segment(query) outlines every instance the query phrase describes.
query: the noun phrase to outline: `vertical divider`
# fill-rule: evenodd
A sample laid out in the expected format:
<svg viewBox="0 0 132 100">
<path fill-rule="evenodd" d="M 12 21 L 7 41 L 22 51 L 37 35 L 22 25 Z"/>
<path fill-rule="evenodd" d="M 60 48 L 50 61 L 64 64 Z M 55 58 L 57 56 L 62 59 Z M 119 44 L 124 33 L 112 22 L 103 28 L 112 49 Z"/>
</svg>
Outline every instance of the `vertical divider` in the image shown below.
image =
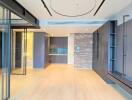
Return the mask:
<svg viewBox="0 0 132 100">
<path fill-rule="evenodd" d="M 26 66 L 27 66 L 26 62 L 27 64 L 27 29 L 25 27 L 24 32 L 24 75 L 26 75 L 27 70 Z"/>
<path fill-rule="evenodd" d="M 126 27 L 127 29 L 126 22 L 126 18 L 130 16 L 128 15 L 124 15 L 123 18 L 123 59 L 122 64 L 123 62 L 122 66 L 123 64 L 122 71 L 122 75 L 125 76 L 126 76 L 126 60 L 127 52 L 126 54 L 127 49 L 126 51 L 127 47 L 126 48 L 127 44 L 126 46 L 127 36 L 127 32 Z"/>
</svg>

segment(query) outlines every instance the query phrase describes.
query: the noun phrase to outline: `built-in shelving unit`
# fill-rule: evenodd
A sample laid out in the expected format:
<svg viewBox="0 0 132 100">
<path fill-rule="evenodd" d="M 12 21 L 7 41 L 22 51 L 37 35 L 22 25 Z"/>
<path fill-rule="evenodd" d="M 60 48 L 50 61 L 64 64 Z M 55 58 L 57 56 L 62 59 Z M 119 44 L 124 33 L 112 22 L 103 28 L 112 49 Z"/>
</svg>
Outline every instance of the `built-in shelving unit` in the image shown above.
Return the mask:
<svg viewBox="0 0 132 100">
<path fill-rule="evenodd" d="M 116 21 L 111 21 L 110 23 L 110 27 L 109 40 L 109 66 L 108 64 L 109 68 L 109 71 L 114 72 L 115 65 L 116 59 Z"/>
</svg>

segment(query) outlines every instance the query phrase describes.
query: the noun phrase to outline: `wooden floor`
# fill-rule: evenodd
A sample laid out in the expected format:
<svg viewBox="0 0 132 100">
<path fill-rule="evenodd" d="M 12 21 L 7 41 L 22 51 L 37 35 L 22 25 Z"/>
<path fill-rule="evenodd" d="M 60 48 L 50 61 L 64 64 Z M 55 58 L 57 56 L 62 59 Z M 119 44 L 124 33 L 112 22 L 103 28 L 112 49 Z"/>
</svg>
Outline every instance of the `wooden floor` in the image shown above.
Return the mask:
<svg viewBox="0 0 132 100">
<path fill-rule="evenodd" d="M 47 69 L 41 70 L 28 70 L 28 72 L 27 76 L 19 76 L 13 75 L 11 78 L 11 100 L 125 100 L 125 98 L 120 94 L 111 86 L 105 83 L 94 71 L 88 70 L 82 70 L 76 69 L 72 66 L 68 65 L 51 65 L 46 68 Z"/>
</svg>

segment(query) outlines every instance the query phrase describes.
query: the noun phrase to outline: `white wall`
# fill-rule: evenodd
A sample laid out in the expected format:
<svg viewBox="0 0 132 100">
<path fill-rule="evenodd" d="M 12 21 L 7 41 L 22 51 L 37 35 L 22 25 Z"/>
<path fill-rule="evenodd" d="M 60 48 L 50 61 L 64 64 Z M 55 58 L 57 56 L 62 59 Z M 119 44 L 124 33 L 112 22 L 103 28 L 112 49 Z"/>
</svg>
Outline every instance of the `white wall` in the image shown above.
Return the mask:
<svg viewBox="0 0 132 100">
<path fill-rule="evenodd" d="M 68 64 L 74 64 L 74 34 L 69 34 L 68 39 Z"/>
<path fill-rule="evenodd" d="M 126 20 L 127 21 L 131 19 L 132 19 L 132 4 L 129 5 L 121 11 L 115 15 L 110 18 L 110 19 L 117 20 L 118 21 L 118 25 L 122 24 L 123 22 L 123 16 L 125 15 L 129 15 L 128 19 L 127 17 Z"/>
</svg>

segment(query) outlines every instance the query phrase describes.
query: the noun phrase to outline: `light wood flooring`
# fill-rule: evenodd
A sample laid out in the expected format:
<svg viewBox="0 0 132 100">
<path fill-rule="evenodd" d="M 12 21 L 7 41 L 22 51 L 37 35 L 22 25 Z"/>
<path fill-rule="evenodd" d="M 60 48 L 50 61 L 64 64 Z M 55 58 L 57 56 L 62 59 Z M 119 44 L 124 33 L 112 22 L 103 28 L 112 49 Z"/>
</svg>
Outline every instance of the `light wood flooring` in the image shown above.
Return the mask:
<svg viewBox="0 0 132 100">
<path fill-rule="evenodd" d="M 104 82 L 95 72 L 91 70 L 75 69 L 73 66 L 69 65 L 59 65 L 55 64 L 53 65 L 49 65 L 46 69 L 38 70 L 28 69 L 27 75 L 25 76 L 19 75 L 21 76 L 16 75 L 12 75 L 11 78 L 11 100 L 125 100 L 125 98 L 110 85 Z"/>
</svg>

